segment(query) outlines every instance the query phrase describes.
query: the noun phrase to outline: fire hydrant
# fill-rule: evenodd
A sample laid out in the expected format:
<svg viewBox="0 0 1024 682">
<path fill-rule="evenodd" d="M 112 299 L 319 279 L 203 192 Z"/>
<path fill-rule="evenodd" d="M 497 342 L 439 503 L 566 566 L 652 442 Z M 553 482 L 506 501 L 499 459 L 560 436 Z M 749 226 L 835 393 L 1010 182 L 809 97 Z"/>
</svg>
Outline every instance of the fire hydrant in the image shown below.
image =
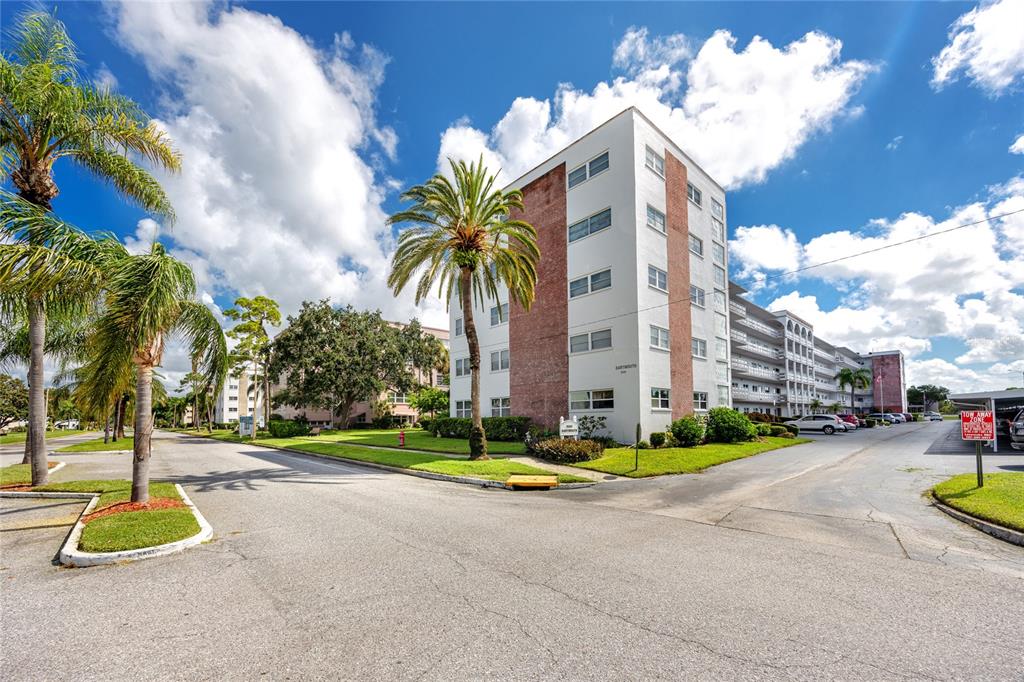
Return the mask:
<svg viewBox="0 0 1024 682">
<path fill-rule="evenodd" d="M 401 429 L 399 435 L 399 446 L 404 448 L 405 444 L 405 434 L 404 429 Z"/>
</svg>

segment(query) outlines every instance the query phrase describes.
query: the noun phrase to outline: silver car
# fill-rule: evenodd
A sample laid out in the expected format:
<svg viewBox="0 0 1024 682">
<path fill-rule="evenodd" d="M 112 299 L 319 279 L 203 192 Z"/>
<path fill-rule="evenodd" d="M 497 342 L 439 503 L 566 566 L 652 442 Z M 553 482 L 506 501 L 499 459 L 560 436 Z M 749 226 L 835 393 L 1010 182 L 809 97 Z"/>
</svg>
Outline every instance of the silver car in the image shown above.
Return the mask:
<svg viewBox="0 0 1024 682">
<path fill-rule="evenodd" d="M 797 419 L 785 422 L 786 425 L 790 425 L 797 426 L 801 432 L 806 431 L 820 431 L 827 435 L 831 435 L 837 432 L 847 432 L 849 429 L 847 424 L 837 417 L 833 415 L 807 415 Z"/>
</svg>

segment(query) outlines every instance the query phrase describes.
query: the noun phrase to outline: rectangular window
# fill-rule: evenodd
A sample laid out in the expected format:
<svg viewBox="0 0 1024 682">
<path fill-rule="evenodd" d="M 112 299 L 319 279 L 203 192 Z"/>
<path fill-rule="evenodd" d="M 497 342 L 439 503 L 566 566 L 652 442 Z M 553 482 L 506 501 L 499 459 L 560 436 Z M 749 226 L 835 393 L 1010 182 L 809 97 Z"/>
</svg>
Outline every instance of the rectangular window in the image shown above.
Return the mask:
<svg viewBox="0 0 1024 682">
<path fill-rule="evenodd" d="M 662 233 L 667 233 L 666 222 L 666 218 L 665 214 L 649 204 L 647 206 L 647 225 L 652 228 Z"/>
<path fill-rule="evenodd" d="M 404 405 L 408 403 L 407 395 L 403 392 L 388 392 L 388 401 L 392 404 L 399 404 Z"/>
<path fill-rule="evenodd" d="M 239 408 L 235 407 L 229 407 L 228 410 L 230 412 L 237 412 Z"/>
<path fill-rule="evenodd" d="M 698 255 L 703 256 L 703 241 L 699 238 L 691 234 L 689 236 L 689 247 L 690 251 Z"/>
<path fill-rule="evenodd" d="M 658 154 L 651 148 L 647 145 L 645 152 L 645 163 L 646 167 L 652 170 L 660 176 L 665 177 L 664 164 L 664 158 Z"/>
<path fill-rule="evenodd" d="M 572 242 L 594 233 L 605 229 L 611 226 L 611 209 L 609 208 L 581 220 L 569 226 L 568 231 L 568 241 Z"/>
<path fill-rule="evenodd" d="M 725 227 L 722 221 L 712 218 L 712 234 L 713 238 L 721 242 L 725 243 Z"/>
<path fill-rule="evenodd" d="M 699 207 L 701 206 L 702 200 L 702 195 L 700 190 L 696 188 L 693 184 L 687 182 L 687 191 L 689 200 Z"/>
<path fill-rule="evenodd" d="M 728 367 L 727 363 L 723 362 L 716 362 L 716 380 L 720 382 L 729 382 Z"/>
<path fill-rule="evenodd" d="M 718 404 L 721 406 L 730 406 L 729 392 L 730 390 L 728 385 L 720 385 L 717 387 L 718 391 Z"/>
<path fill-rule="evenodd" d="M 500 371 L 509 369 L 509 362 L 510 358 L 508 349 L 498 351 L 490 353 L 491 369 L 492 372 Z"/>
<path fill-rule="evenodd" d="M 715 313 L 715 329 L 716 335 L 725 337 L 727 334 L 727 319 L 725 315 L 719 313 Z"/>
<path fill-rule="evenodd" d="M 716 285 L 724 289 L 726 286 L 726 273 L 724 269 L 716 265 L 714 268 L 714 281 Z"/>
<path fill-rule="evenodd" d="M 458 358 L 455 362 L 455 377 L 469 376 L 471 372 L 470 362 L 470 358 Z"/>
<path fill-rule="evenodd" d="M 612 346 L 611 339 L 611 329 L 606 329 L 593 332 L 576 335 L 570 337 L 570 353 L 578 353 L 609 348 Z"/>
<path fill-rule="evenodd" d="M 587 410 L 614 409 L 614 390 L 585 390 L 583 391 L 573 391 L 569 393 L 570 410 Z"/>
<path fill-rule="evenodd" d="M 510 398 L 506 397 L 500 398 L 491 398 L 491 417 L 506 417 L 511 416 L 510 405 Z"/>
<path fill-rule="evenodd" d="M 716 199 L 712 198 L 711 199 L 712 215 L 716 218 L 720 220 L 724 219 L 724 207 Z"/>
<path fill-rule="evenodd" d="M 699 358 L 707 358 L 707 344 L 705 340 L 693 337 L 691 341 L 692 356 Z"/>
<path fill-rule="evenodd" d="M 716 343 L 716 359 L 721 360 L 728 360 L 728 342 L 726 339 L 716 338 L 715 345 Z"/>
<path fill-rule="evenodd" d="M 609 153 L 605 152 L 586 163 L 570 171 L 568 178 L 568 186 L 570 189 L 580 184 L 586 180 L 608 169 L 609 167 Z"/>
<path fill-rule="evenodd" d="M 455 336 L 459 336 L 463 335 L 464 331 L 463 327 L 464 323 L 463 318 L 457 318 L 455 321 Z"/>
<path fill-rule="evenodd" d="M 693 406 L 695 410 L 708 410 L 708 394 L 705 392 L 693 392 Z"/>
<path fill-rule="evenodd" d="M 598 291 L 607 288 L 611 286 L 611 270 L 607 269 L 569 282 L 569 294 L 571 298 Z"/>
<path fill-rule="evenodd" d="M 456 412 L 455 416 L 459 418 L 468 418 L 472 417 L 472 404 L 471 400 L 459 400 L 455 402 Z"/>
<path fill-rule="evenodd" d="M 583 277 L 578 279 L 574 280 L 569 283 L 569 296 L 572 298 L 589 293 L 589 277 Z"/>
<path fill-rule="evenodd" d="M 238 397 L 239 396 L 229 396 L 229 401 L 236 401 L 237 403 Z"/>
<path fill-rule="evenodd" d="M 663 410 L 671 409 L 670 400 L 670 390 L 665 388 L 655 388 L 651 387 L 651 405 L 652 409 Z"/>
<path fill-rule="evenodd" d="M 492 327 L 508 321 L 508 304 L 504 303 L 490 309 L 490 321 Z"/>
<path fill-rule="evenodd" d="M 590 351 L 589 340 L 589 334 L 581 334 L 570 337 L 569 341 L 570 349 L 570 353 L 575 353 Z"/>
<path fill-rule="evenodd" d="M 717 263 L 721 265 L 725 265 L 725 248 L 720 244 L 713 242 L 712 245 L 712 254 L 713 260 Z"/>
<path fill-rule="evenodd" d="M 721 312 L 725 312 L 727 307 L 727 303 L 726 296 L 724 292 L 716 289 L 714 292 L 714 306 L 716 310 Z"/>
<path fill-rule="evenodd" d="M 649 265 L 648 272 L 648 284 L 652 287 L 667 293 L 667 273 L 664 271 L 652 265 Z"/>
<path fill-rule="evenodd" d="M 703 308 L 705 307 L 705 290 L 695 285 L 691 284 L 690 291 L 691 304 Z"/>
<path fill-rule="evenodd" d="M 654 325 L 650 325 L 650 345 L 655 348 L 666 350 L 670 350 L 669 330 Z"/>
</svg>

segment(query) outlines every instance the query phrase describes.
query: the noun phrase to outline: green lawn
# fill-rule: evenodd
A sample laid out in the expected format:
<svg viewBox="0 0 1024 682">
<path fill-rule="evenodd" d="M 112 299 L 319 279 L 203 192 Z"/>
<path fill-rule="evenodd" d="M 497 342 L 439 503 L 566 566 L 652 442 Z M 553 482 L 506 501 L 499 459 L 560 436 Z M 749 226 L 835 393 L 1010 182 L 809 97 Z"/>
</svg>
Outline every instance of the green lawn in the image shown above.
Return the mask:
<svg viewBox="0 0 1024 682">
<path fill-rule="evenodd" d="M 131 451 L 133 448 L 133 437 L 128 437 L 105 443 L 103 437 L 87 441 L 66 446 L 57 450 L 57 452 L 65 452 L 69 453 L 84 452 L 119 451 L 124 450 Z"/>
<path fill-rule="evenodd" d="M 31 483 L 31 464 L 15 464 L 0 468 L 0 487 L 23 485 L 27 485 Z M 51 469 L 57 465 L 57 462 L 48 462 Z"/>
<path fill-rule="evenodd" d="M 52 430 L 46 432 L 46 438 L 49 440 L 77 435 L 89 432 L 86 430 Z M 16 432 L 0 436 L 0 445 L 18 443 L 22 443 L 26 440 L 27 432 Z"/>
<path fill-rule="evenodd" d="M 350 429 L 343 431 L 331 431 L 313 438 L 313 440 L 323 440 L 358 445 L 368 445 L 398 447 L 400 430 Z M 469 454 L 468 440 L 434 437 L 430 432 L 417 428 L 405 429 L 406 447 L 417 449 L 450 454 Z M 488 451 L 492 454 L 525 454 L 525 445 L 521 442 L 510 442 L 488 441 Z"/>
<path fill-rule="evenodd" d="M 933 490 L 936 497 L 946 504 L 966 513 L 1002 526 L 1024 532 L 1024 473 L 1003 473 L 987 474 L 984 478 L 984 487 L 976 488 L 976 473 L 957 475 L 935 486 Z"/>
<path fill-rule="evenodd" d="M 634 450 L 630 448 L 607 449 L 601 458 L 572 465 L 579 467 L 627 477 L 639 478 L 669 474 L 696 473 L 712 466 L 773 450 L 808 442 L 810 439 L 766 437 L 762 440 L 731 444 L 716 443 L 686 448 L 670 448 L 639 450 L 639 470 L 634 470 Z"/>
<path fill-rule="evenodd" d="M 335 442 L 321 441 L 316 438 L 292 438 L 288 439 L 264 439 L 256 441 L 257 445 L 273 447 L 285 447 L 307 452 L 422 471 L 490 480 L 505 481 L 512 474 L 538 475 L 554 475 L 553 472 L 506 459 L 494 459 L 482 461 L 472 461 L 429 454 L 375 449 Z M 590 482 L 585 478 L 561 474 L 557 476 L 560 483 L 581 482 Z"/>
</svg>

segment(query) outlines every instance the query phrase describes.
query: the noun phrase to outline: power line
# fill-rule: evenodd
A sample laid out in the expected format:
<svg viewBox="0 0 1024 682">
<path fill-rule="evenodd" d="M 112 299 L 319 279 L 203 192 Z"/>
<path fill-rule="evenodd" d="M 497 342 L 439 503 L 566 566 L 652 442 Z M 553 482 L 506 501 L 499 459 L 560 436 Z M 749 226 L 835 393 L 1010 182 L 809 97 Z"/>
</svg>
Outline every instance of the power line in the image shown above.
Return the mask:
<svg viewBox="0 0 1024 682">
<path fill-rule="evenodd" d="M 840 262 L 865 255 L 943 235 L 962 229 L 991 221 L 1000 219 L 1024 212 L 1023 208 L 918 236 L 823 262 L 809 265 L 793 270 L 766 276 L 763 281 L 768 281 L 778 279 L 809 270 Z M 654 310 L 675 304 L 690 302 L 692 297 L 686 296 L 650 306 L 633 310 L 586 322 L 568 326 L 567 329 L 586 327 Z M 482 349 L 495 347 L 505 347 L 506 341 L 479 347 Z M 726 292 L 727 302 L 728 306 L 728 292 Z"/>
</svg>

